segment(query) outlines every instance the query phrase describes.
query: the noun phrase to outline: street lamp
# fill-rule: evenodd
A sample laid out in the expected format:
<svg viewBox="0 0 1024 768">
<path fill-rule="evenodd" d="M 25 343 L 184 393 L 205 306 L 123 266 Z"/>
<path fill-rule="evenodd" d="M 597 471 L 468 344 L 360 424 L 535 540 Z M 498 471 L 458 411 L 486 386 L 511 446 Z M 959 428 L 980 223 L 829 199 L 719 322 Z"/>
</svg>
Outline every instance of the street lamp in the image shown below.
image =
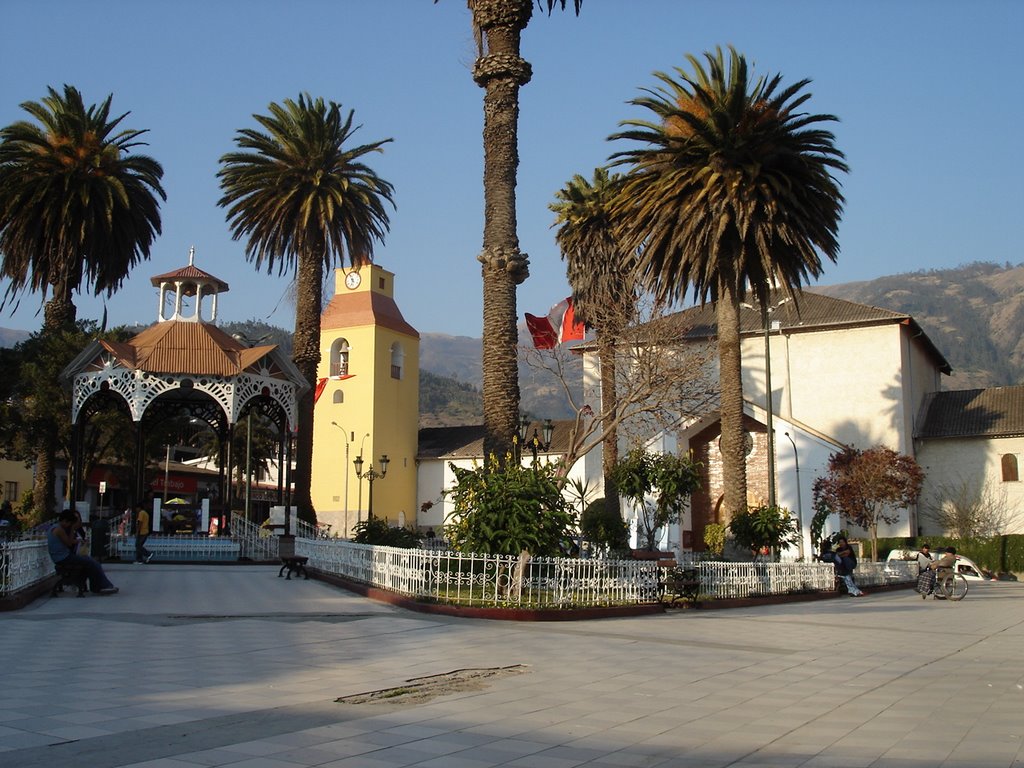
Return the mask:
<svg viewBox="0 0 1024 768">
<path fill-rule="evenodd" d="M 530 421 L 529 417 L 525 415 L 521 415 L 518 424 L 518 441 L 516 447 L 516 456 L 517 462 L 521 464 L 522 458 L 522 452 L 527 440 Z"/>
<path fill-rule="evenodd" d="M 800 482 L 800 475 L 798 451 L 795 442 L 788 431 L 783 434 L 789 439 L 793 448 L 794 454 L 796 478 L 797 500 L 797 510 L 799 541 L 799 555 L 801 559 L 804 557 L 804 540 L 802 516 L 802 498 Z"/>
<path fill-rule="evenodd" d="M 551 445 L 554 428 L 553 423 L 551 419 L 545 419 L 542 426 L 543 442 L 539 436 L 536 428 L 534 428 L 533 435 L 530 441 L 530 446 L 533 457 L 533 465 L 536 466 L 538 461 L 538 455 L 540 450 L 547 451 Z"/>
<path fill-rule="evenodd" d="M 769 315 L 791 299 L 787 297 L 772 305 L 761 303 L 761 311 L 765 350 L 764 354 L 765 358 L 766 414 L 768 464 L 768 503 L 771 508 L 776 506 L 775 449 L 774 441 L 773 408 L 773 394 L 771 382 L 770 347 L 770 332 L 773 326 L 769 322 Z M 741 303 L 742 308 L 755 309 L 752 305 L 745 303 Z"/>
<path fill-rule="evenodd" d="M 387 470 L 390 460 L 386 454 L 382 454 L 379 460 L 379 463 L 381 468 L 379 472 L 373 469 L 372 462 L 367 470 L 363 472 L 364 461 L 361 455 L 357 456 L 353 461 L 357 477 L 361 480 L 364 476 L 368 479 L 369 486 L 368 509 L 368 520 L 373 518 L 373 484 L 376 479 L 382 479 L 386 476 Z"/>
<path fill-rule="evenodd" d="M 345 471 L 345 477 L 344 492 L 345 500 L 344 504 L 345 522 L 345 536 L 348 537 L 349 527 L 349 506 L 349 473 L 347 469 L 349 460 L 349 452 L 350 440 L 349 433 L 345 430 L 336 422 L 332 420 L 331 424 L 341 430 L 345 439 L 345 459 L 344 463 Z M 351 440 L 354 440 L 354 432 L 351 432 Z"/>
</svg>

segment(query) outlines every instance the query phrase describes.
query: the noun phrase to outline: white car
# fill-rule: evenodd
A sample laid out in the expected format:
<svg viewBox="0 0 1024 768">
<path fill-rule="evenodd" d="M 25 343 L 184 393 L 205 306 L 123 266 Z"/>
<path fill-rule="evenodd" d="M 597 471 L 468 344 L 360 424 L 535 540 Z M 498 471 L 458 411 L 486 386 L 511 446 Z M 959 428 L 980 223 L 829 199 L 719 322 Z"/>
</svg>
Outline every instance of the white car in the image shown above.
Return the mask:
<svg viewBox="0 0 1024 768">
<path fill-rule="evenodd" d="M 961 555 L 956 555 L 956 571 L 962 575 L 968 580 L 981 581 L 992 580 L 975 562 Z M 893 567 L 894 561 L 908 562 L 911 566 L 917 562 L 919 550 L 896 549 L 889 552 L 886 563 L 886 573 L 896 574 L 898 567 Z M 944 552 L 936 551 L 932 553 L 932 559 L 938 560 Z"/>
</svg>

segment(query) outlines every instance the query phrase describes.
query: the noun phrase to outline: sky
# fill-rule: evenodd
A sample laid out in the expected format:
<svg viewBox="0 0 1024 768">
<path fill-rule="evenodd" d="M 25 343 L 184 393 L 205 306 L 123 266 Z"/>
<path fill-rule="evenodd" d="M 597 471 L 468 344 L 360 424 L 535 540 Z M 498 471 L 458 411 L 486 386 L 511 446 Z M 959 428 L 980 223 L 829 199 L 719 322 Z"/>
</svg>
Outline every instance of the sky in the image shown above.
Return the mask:
<svg viewBox="0 0 1024 768">
<path fill-rule="evenodd" d="M 100 318 L 106 305 L 110 325 L 155 322 L 158 296 L 148 279 L 188 264 L 189 247 L 195 246 L 197 266 L 231 284 L 218 306 L 220 320 L 258 320 L 291 329 L 290 274 L 259 272 L 246 260 L 244 243 L 233 240 L 219 200 L 218 160 L 270 102 L 310 93 L 354 109 L 358 143 L 394 139 L 367 162 L 396 188 L 390 233 L 374 254 L 376 263 L 396 274 L 395 297 L 407 321 L 420 331 L 479 337 L 482 332 L 482 287 L 477 256 L 482 244 L 482 91 L 469 76 L 476 51 L 465 0 L 89 0 L 4 0 L 0 42 L 0 126 L 26 117 L 19 104 L 44 97 L 48 86 L 75 85 L 92 104 L 113 93 L 113 113 L 131 112 L 122 125 L 147 130 L 145 152 L 163 164 L 167 200 L 162 206 L 163 233 L 114 298 L 76 297 L 80 318 Z M 1024 29 L 1024 4 L 1016 0 L 773 0 L 584 0 L 581 14 L 536 11 L 520 45 L 535 74 L 520 93 L 519 245 L 529 256 L 531 276 L 518 290 L 519 313 L 542 314 L 569 293 L 548 207 L 557 191 L 577 172 L 587 177 L 627 143 L 607 141 L 623 120 L 649 116 L 629 101 L 657 83 L 652 73 L 687 66 L 685 56 L 733 44 L 759 74 L 782 74 L 785 83 L 811 78 L 809 110 L 837 115 L 836 144 L 846 155 L 852 173 L 841 178 L 846 205 L 839 233 L 841 253 L 818 282 L 827 285 L 983 261 L 1022 263 L 1024 249 L 1015 227 L 1024 215 L 1024 97 L 1019 78 L 1019 38 Z M 0 327 L 37 331 L 42 318 L 40 297 L 26 293 L 17 310 L 0 309 Z"/>
</svg>

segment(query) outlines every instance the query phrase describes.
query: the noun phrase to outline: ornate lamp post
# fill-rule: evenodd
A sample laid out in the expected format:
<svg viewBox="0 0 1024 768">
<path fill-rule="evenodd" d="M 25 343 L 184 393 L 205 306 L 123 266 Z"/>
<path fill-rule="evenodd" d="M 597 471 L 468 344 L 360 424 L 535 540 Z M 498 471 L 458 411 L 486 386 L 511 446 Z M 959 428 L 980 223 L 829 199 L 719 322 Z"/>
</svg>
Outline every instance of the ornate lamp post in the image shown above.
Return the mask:
<svg viewBox="0 0 1024 768">
<path fill-rule="evenodd" d="M 379 460 L 380 471 L 375 471 L 372 462 L 364 473 L 363 468 L 364 462 L 361 455 L 357 456 L 353 461 L 356 474 L 359 479 L 367 478 L 369 484 L 368 503 L 368 519 L 373 519 L 373 484 L 376 479 L 382 479 L 386 476 L 388 465 L 391 461 L 386 454 L 382 454 Z"/>
<path fill-rule="evenodd" d="M 519 429 L 520 445 L 528 445 L 532 454 L 532 466 L 537 467 L 539 452 L 549 450 L 552 441 L 554 426 L 551 419 L 545 419 L 541 428 L 541 434 L 534 428 L 532 437 L 527 438 L 530 424 L 528 417 L 523 416 L 520 421 Z"/>
</svg>

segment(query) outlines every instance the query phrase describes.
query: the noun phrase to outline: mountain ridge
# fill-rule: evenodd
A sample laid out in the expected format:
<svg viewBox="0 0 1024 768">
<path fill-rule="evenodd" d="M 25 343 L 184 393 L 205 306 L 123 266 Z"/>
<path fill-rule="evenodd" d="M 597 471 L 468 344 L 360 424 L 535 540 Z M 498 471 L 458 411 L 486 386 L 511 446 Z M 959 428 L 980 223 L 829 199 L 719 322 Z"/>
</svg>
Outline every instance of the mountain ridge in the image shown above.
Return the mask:
<svg viewBox="0 0 1024 768">
<path fill-rule="evenodd" d="M 954 268 L 923 270 L 840 284 L 808 287 L 807 291 L 912 315 L 953 368 L 952 375 L 943 380 L 943 389 L 950 390 L 1012 385 L 1024 382 L 1024 265 L 973 262 Z M 482 340 L 478 337 L 426 332 L 420 338 L 421 426 L 472 424 L 482 422 Z M 543 418 L 564 418 L 572 415 L 559 386 L 542 381 L 523 365 L 520 372 L 523 410 Z M 290 332 L 257 321 L 220 323 L 224 330 L 254 340 L 262 338 L 290 349 Z M 0 346 L 12 346 L 28 337 L 29 332 L 0 328 Z"/>
</svg>

